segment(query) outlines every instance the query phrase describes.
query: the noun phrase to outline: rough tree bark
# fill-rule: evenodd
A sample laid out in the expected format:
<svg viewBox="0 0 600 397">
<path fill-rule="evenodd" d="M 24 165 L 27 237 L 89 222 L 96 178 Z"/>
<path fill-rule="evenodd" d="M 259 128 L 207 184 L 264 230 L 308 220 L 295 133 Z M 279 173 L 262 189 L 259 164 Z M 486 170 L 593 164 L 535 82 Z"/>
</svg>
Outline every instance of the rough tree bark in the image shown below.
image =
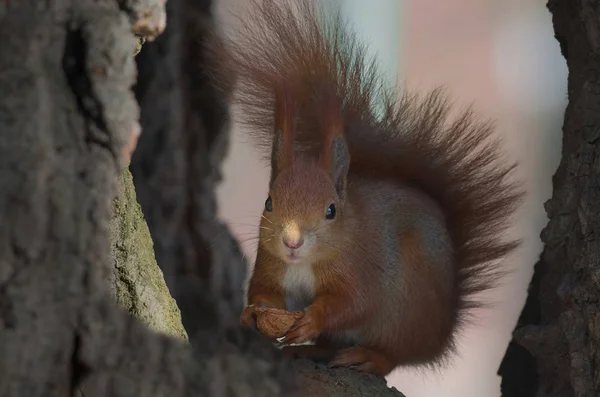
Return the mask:
<svg viewBox="0 0 600 397">
<path fill-rule="evenodd" d="M 110 256 L 112 269 L 109 282 L 109 289 L 116 302 L 129 313 L 137 318 L 152 330 L 186 340 L 188 335 L 182 325 L 180 311 L 166 284 L 162 273 L 155 259 L 152 239 L 136 198 L 135 189 L 130 171 L 128 169 L 118 178 L 117 187 L 117 194 L 113 202 L 113 215 L 109 225 Z"/>
<path fill-rule="evenodd" d="M 569 69 L 568 87 L 569 103 L 565 113 L 562 161 L 553 178 L 553 196 L 545 205 L 550 221 L 541 236 L 545 246 L 535 270 L 526 304 L 499 372 L 503 376 L 502 389 L 504 397 L 600 397 L 600 170 L 600 81 L 600 0 L 550 0 L 547 5 L 553 16 L 554 30 Z"/>
<path fill-rule="evenodd" d="M 112 205 L 139 112 L 131 90 L 136 78 L 133 55 L 137 45 L 132 30 L 142 35 L 156 35 L 161 29 L 162 0 L 57 0 L 50 2 L 3 0 L 0 13 L 0 201 L 0 396 L 63 397 L 84 392 L 86 396 L 276 396 L 293 393 L 287 365 L 267 342 L 235 325 L 241 302 L 240 286 L 246 272 L 236 246 L 224 227 L 214 221 L 214 185 L 226 142 L 224 101 L 211 92 L 199 67 L 204 61 L 202 51 L 193 52 L 195 40 L 201 40 L 210 21 L 207 1 L 169 0 L 172 26 L 161 42 L 154 42 L 141 66 L 138 94 L 145 112 L 145 129 L 136 166 L 139 192 L 156 243 L 158 259 L 180 307 L 192 345 L 152 331 L 116 304 L 108 289 L 111 271 L 109 233 Z M 381 380 L 364 378 L 348 370 L 325 372 L 304 361 L 296 363 L 301 379 L 318 378 L 301 395 L 380 395 L 387 390 Z"/>
</svg>

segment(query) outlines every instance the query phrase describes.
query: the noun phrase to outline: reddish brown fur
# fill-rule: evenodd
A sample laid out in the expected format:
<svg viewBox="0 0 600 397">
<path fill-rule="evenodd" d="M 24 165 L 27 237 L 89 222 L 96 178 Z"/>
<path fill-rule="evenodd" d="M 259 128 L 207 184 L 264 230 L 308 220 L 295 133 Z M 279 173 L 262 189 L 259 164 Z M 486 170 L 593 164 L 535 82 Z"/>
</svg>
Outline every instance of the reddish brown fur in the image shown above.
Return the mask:
<svg viewBox="0 0 600 397">
<path fill-rule="evenodd" d="M 336 367 L 338 366 L 349 367 L 351 366 L 360 371 L 367 372 L 383 376 L 387 375 L 389 373 L 396 367 L 397 361 L 390 360 L 387 354 L 372 348 L 367 348 L 360 346 L 356 346 L 340 350 L 331 362 L 330 366 Z"/>
<path fill-rule="evenodd" d="M 289 167 L 294 161 L 293 143 L 295 135 L 295 106 L 293 92 L 289 86 L 283 82 L 274 87 L 275 91 L 275 124 L 276 134 L 278 130 L 282 137 L 282 149 L 279 154 L 280 157 L 278 166 L 280 169 Z"/>
<path fill-rule="evenodd" d="M 428 327 L 413 327 L 409 326 L 404 329 L 404 338 L 410 341 L 422 340 L 422 343 L 415 344 L 400 340 L 396 344 L 389 346 L 386 352 L 393 362 L 404 362 L 423 363 L 438 355 L 440 351 L 444 350 L 448 341 L 447 337 L 451 332 L 450 326 L 452 322 L 453 308 L 451 303 L 447 298 L 450 291 L 446 290 L 435 269 L 430 266 L 430 260 L 425 253 L 418 236 L 414 230 L 408 229 L 399 238 L 399 248 L 406 258 L 405 264 L 406 278 L 411 280 L 409 287 L 412 290 L 406 293 L 410 296 L 418 296 L 420 301 L 405 305 L 403 317 L 407 324 L 418 324 L 423 321 L 423 317 L 427 317 Z M 384 346 L 374 346 L 380 348 Z"/>
<path fill-rule="evenodd" d="M 470 109 L 450 120 L 450 107 L 439 89 L 423 97 L 405 94 L 400 97 L 385 86 L 374 65 L 365 55 L 365 49 L 339 17 L 321 16 L 308 0 L 264 0 L 259 3 L 252 1 L 250 14 L 244 17 L 241 34 L 229 43 L 230 56 L 221 58 L 223 68 L 235 69 L 239 79 L 237 102 L 243 112 L 243 122 L 251 129 L 258 145 L 270 150 L 279 130 L 285 143 L 277 155 L 284 153 L 279 167 L 274 166 L 270 190 L 276 210 L 261 222 L 259 253 L 248 293 L 250 304 L 283 304 L 284 261 L 278 257 L 280 228 L 289 218 L 300 219 L 302 229 L 311 231 L 319 243 L 310 251 L 316 280 L 316 295 L 305 316 L 286 338 L 296 341 L 319 335 L 330 336 L 363 325 L 364 346 L 341 353 L 336 362 L 346 365 L 358 360 L 363 370 L 384 374 L 400 364 L 439 364 L 454 347 L 454 338 L 473 310 L 483 304 L 477 293 L 492 288 L 504 272 L 498 261 L 515 249 L 519 242 L 501 239 L 524 193 L 510 180 L 515 164 L 505 164 L 498 140 L 493 138 L 491 124 L 476 122 Z M 370 198 L 361 193 L 361 188 L 388 181 L 416 202 L 414 209 L 425 212 L 439 208 L 453 247 L 453 274 L 446 278 L 433 263 L 438 259 L 426 252 L 420 234 L 409 228 L 400 233 L 397 247 L 402 255 L 403 291 L 381 289 L 387 273 L 382 225 L 402 221 L 411 211 L 402 210 L 390 219 L 373 214 L 369 203 L 388 200 L 384 189 L 374 189 Z M 330 167 L 336 163 L 331 157 L 333 141 L 347 143 L 350 159 L 347 197 L 337 197 Z M 401 328 L 368 326 L 369 314 L 388 305 L 385 294 L 400 294 L 406 302 L 392 322 Z M 331 201 L 337 205 L 337 219 L 331 223 L 323 222 L 323 213 Z M 294 83 L 283 89 L 288 106 L 282 111 L 279 93 L 283 82 Z M 418 200 L 421 193 L 433 200 L 434 205 Z M 251 317 L 251 308 L 244 313 L 246 320 Z"/>
<path fill-rule="evenodd" d="M 329 92 L 325 91 L 320 104 L 321 110 L 321 115 L 320 115 L 322 122 L 320 131 L 322 135 L 322 145 L 319 158 L 322 169 L 331 169 L 333 160 L 331 155 L 333 142 L 334 139 L 343 136 L 343 118 L 341 113 L 342 107 L 336 97 L 335 92 Z"/>
</svg>

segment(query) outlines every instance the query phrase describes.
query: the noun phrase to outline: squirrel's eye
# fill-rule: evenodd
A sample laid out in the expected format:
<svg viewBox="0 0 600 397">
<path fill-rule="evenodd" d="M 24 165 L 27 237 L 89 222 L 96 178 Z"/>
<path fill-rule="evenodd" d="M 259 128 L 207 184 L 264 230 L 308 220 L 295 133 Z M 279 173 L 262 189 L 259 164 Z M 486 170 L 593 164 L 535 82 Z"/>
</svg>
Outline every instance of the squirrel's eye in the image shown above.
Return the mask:
<svg viewBox="0 0 600 397">
<path fill-rule="evenodd" d="M 273 208 L 272 207 L 272 200 L 270 196 L 269 195 L 265 202 L 265 210 L 269 212 L 271 212 Z"/>
<path fill-rule="evenodd" d="M 334 204 L 331 204 L 328 208 L 326 212 L 326 219 L 331 220 L 335 218 L 336 214 L 336 209 Z"/>
</svg>

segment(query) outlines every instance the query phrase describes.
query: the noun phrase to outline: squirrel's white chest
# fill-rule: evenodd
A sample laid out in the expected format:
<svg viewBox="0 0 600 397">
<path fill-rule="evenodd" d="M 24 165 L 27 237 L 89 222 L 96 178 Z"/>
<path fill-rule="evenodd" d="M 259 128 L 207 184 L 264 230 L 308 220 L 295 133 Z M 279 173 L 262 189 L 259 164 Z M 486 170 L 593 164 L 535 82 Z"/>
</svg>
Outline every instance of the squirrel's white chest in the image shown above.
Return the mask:
<svg viewBox="0 0 600 397">
<path fill-rule="evenodd" d="M 311 304 L 314 298 L 316 286 L 316 280 L 313 268 L 310 264 L 302 264 L 300 265 L 289 265 L 285 271 L 282 284 L 285 295 L 286 306 L 288 310 L 302 310 L 307 306 Z"/>
</svg>

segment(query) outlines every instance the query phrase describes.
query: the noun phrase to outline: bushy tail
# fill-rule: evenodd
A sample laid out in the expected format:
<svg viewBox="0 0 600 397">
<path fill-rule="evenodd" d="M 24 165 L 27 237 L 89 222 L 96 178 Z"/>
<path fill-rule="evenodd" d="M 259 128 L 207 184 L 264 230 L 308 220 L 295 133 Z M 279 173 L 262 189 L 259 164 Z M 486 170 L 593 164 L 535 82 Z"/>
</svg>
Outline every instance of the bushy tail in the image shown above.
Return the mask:
<svg viewBox="0 0 600 397">
<path fill-rule="evenodd" d="M 274 91 L 284 83 L 293 84 L 298 117 L 296 139 L 300 149 L 320 144 L 319 127 L 321 95 L 334 89 L 342 104 L 344 126 L 351 157 L 350 174 L 367 175 L 374 179 L 388 179 L 413 185 L 437 201 L 444 212 L 455 250 L 457 286 L 455 298 L 457 323 L 462 323 L 474 307 L 480 306 L 481 302 L 475 295 L 494 286 L 499 276 L 503 273 L 498 261 L 518 246 L 519 241 L 506 241 L 503 236 L 511 218 L 521 201 L 523 193 L 511 178 L 515 165 L 505 161 L 498 141 L 493 138 L 492 124 L 475 121 L 470 109 L 450 118 L 450 107 L 440 89 L 421 97 L 407 94 L 401 95 L 386 86 L 376 67 L 376 62 L 368 57 L 366 49 L 357 39 L 355 34 L 336 12 L 323 13 L 308 0 L 253 0 L 249 2 L 249 13 L 243 17 L 238 35 L 229 41 L 229 56 L 220 67 L 233 68 L 238 78 L 236 100 L 242 123 L 247 126 L 255 141 L 269 156 L 274 132 Z"/>
</svg>

